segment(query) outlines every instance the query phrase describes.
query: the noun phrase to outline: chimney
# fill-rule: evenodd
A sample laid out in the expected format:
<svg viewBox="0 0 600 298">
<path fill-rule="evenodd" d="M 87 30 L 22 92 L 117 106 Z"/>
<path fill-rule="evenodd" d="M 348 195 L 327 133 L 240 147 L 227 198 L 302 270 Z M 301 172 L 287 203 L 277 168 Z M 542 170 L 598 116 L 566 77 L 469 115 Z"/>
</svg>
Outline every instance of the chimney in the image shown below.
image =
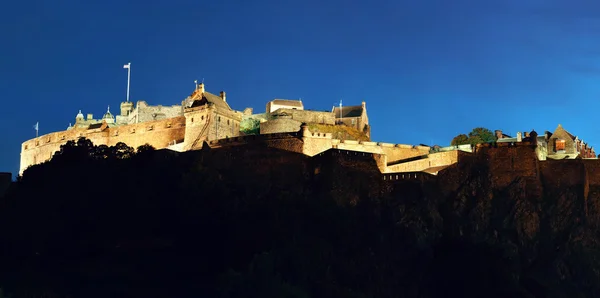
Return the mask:
<svg viewBox="0 0 600 298">
<path fill-rule="evenodd" d="M 517 132 L 517 137 L 516 135 L 517 141 L 518 142 L 522 142 L 522 132 Z"/>
<path fill-rule="evenodd" d="M 525 131 L 524 133 L 526 138 L 529 138 L 530 135 L 529 132 Z"/>
<path fill-rule="evenodd" d="M 93 120 L 93 114 L 87 114 L 87 120 Z"/>
<path fill-rule="evenodd" d="M 495 134 L 497 139 L 501 139 L 503 138 L 502 134 L 502 130 L 495 130 Z"/>
<path fill-rule="evenodd" d="M 363 109 L 365 109 L 366 105 L 366 102 L 364 101 L 363 100 L 361 104 Z"/>
<path fill-rule="evenodd" d="M 220 94 L 220 96 L 225 103 L 226 101 L 226 93 L 223 91 L 221 91 Z"/>
<path fill-rule="evenodd" d="M 201 83 L 198 85 L 198 89 L 200 93 L 204 93 L 205 92 L 205 88 L 203 83 Z"/>
</svg>

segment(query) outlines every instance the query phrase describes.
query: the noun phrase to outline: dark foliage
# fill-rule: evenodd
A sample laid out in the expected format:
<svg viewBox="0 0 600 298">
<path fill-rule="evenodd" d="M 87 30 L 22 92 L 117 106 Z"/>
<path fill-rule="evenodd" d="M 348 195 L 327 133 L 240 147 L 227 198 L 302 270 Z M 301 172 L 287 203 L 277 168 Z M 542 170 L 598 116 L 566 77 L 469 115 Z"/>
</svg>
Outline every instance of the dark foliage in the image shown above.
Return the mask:
<svg viewBox="0 0 600 298">
<path fill-rule="evenodd" d="M 135 151 L 121 143 L 113 147 L 96 146 L 83 139 L 65 145 L 50 162 L 28 169 L 11 192 L 0 204 L 0 287 L 13 296 L 86 297 L 496 297 L 592 297 L 600 291 L 598 272 L 600 257 L 597 227 L 576 220 L 577 208 L 561 210 L 564 214 L 559 219 L 555 213 L 559 194 L 548 193 L 544 204 L 514 194 L 520 187 L 493 192 L 487 181 L 486 169 L 475 164 L 463 174 L 460 185 L 450 191 L 435 182 L 406 181 L 387 186 L 371 171 L 350 171 L 345 163 L 323 162 L 320 176 L 314 175 L 302 158 L 275 151 L 262 153 L 270 160 L 282 160 L 281 164 L 243 163 L 249 152 L 195 152 L 180 154 L 144 147 Z M 534 218 L 540 218 L 540 229 L 533 235 L 525 233 Z M 217 159 L 231 161 L 233 165 L 223 166 Z M 565 194 L 578 194 L 577 190 L 565 190 Z"/>
</svg>

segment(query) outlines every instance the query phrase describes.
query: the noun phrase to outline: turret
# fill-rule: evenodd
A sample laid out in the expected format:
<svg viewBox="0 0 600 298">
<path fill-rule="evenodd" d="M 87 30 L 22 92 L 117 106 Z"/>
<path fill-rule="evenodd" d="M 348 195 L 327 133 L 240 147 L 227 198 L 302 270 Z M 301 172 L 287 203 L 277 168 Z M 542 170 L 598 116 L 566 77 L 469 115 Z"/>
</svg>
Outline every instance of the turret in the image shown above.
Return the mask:
<svg viewBox="0 0 600 298">
<path fill-rule="evenodd" d="M 107 111 L 104 115 L 102 119 L 104 121 L 108 124 L 114 123 L 115 122 L 115 118 L 114 117 L 110 112 L 110 108 L 108 105 Z"/>
<path fill-rule="evenodd" d="M 127 116 L 134 110 L 134 106 L 133 102 L 122 102 L 120 106 L 120 116 Z"/>
<path fill-rule="evenodd" d="M 78 123 L 84 121 L 84 116 L 81 111 L 80 109 L 78 113 L 78 115 L 77 113 L 75 120 L 76 118 L 76 123 Z"/>
</svg>

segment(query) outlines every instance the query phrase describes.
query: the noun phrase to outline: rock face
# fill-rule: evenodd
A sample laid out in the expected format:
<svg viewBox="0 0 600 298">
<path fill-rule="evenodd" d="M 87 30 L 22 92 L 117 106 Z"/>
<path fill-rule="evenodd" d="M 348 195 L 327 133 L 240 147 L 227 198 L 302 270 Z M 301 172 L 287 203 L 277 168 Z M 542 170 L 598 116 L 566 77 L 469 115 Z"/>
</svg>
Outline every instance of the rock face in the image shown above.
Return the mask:
<svg viewBox="0 0 600 298">
<path fill-rule="evenodd" d="M 119 161 L 85 160 L 61 164 L 54 161 L 32 169 L 13 187 L 0 207 L 0 285 L 8 294 L 33 289 L 85 297 L 120 294 L 137 295 L 240 297 L 449 297 L 593 297 L 600 292 L 600 168 L 596 160 L 537 161 L 534 146 L 486 148 L 435 175 L 386 176 L 379 173 L 375 154 L 352 154 L 343 150 L 330 150 L 313 157 L 257 145 L 247 147 L 217 148 L 179 154 L 160 151 Z M 87 175 L 68 175 L 86 169 Z M 48 194 L 64 194 L 50 199 Z"/>
</svg>

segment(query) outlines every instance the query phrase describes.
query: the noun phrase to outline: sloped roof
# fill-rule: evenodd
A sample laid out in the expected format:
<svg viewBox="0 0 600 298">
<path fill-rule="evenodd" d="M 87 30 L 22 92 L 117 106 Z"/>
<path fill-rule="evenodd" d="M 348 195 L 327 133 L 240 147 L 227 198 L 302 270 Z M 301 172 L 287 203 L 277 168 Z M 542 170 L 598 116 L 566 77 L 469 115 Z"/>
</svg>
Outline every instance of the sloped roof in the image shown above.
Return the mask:
<svg viewBox="0 0 600 298">
<path fill-rule="evenodd" d="M 270 102 L 273 104 L 283 105 L 299 107 L 303 108 L 303 104 L 301 101 L 297 100 L 279 99 L 275 99 Z"/>
<path fill-rule="evenodd" d="M 556 132 L 561 130 L 567 134 L 572 140 L 575 140 L 576 138 L 576 136 L 575 136 L 567 131 L 567 130 L 564 129 L 561 124 L 558 124 L 557 128 L 556 129 L 553 134 L 556 134 Z"/>
<path fill-rule="evenodd" d="M 90 124 L 88 128 L 89 129 L 96 129 L 101 128 L 102 124 L 103 123 L 93 123 L 95 124 Z"/>
<path fill-rule="evenodd" d="M 201 106 L 207 103 L 211 103 L 215 105 L 217 108 L 221 109 L 232 110 L 230 106 L 221 97 L 205 91 L 205 92 L 202 93 L 202 98 L 200 99 L 195 99 L 190 107 L 194 107 Z"/>
<path fill-rule="evenodd" d="M 362 106 L 342 106 L 341 110 L 342 118 L 360 117 L 362 115 L 363 111 L 363 110 Z M 340 107 L 334 107 L 333 111 L 336 118 L 340 118 Z"/>
</svg>

